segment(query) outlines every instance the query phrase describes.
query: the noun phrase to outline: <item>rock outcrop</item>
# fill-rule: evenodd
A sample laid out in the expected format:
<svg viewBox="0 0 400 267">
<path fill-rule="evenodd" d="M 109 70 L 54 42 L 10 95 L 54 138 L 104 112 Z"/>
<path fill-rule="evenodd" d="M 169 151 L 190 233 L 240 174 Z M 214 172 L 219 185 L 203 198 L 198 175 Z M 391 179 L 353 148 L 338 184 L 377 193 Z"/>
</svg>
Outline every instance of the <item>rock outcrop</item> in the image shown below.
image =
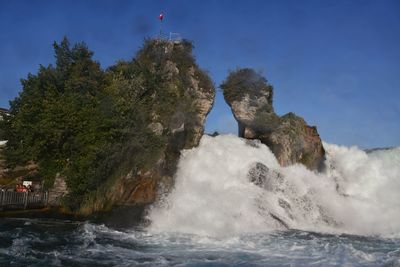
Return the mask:
<svg viewBox="0 0 400 267">
<path fill-rule="evenodd" d="M 4 134 L 9 139 L 6 153 L 9 161 L 15 155 L 10 165 L 33 160 L 36 164 L 24 169 L 16 169 L 18 178 L 33 171 L 49 191 L 49 204 L 62 212 L 87 217 L 113 210 L 126 210 L 125 208 L 140 206 L 142 210 L 172 188 L 174 176 L 182 149 L 189 149 L 198 145 L 204 132 L 205 119 L 214 104 L 215 90 L 214 85 L 207 73 L 199 68 L 192 53 L 193 46 L 191 42 L 185 40 L 172 42 L 162 39 L 148 39 L 132 60 L 119 62 L 103 71 L 99 64 L 91 59 L 92 53 L 84 44 L 77 44 L 71 50 L 66 37 L 59 45 L 55 43 L 56 67 L 49 66 L 45 75 L 40 75 L 46 68 L 40 68 L 38 76 L 29 76 L 28 81 L 36 80 L 34 88 L 28 87 L 32 84 L 26 80 L 23 93 L 11 105 L 11 114 L 5 124 L 18 125 Z M 51 123 L 43 123 L 47 128 L 40 133 L 41 138 L 50 137 L 39 142 L 24 133 L 40 129 L 42 120 Z M 3 159 L 0 154 L 0 178 L 6 185 L 4 174 L 10 170 L 2 170 Z M 34 92 L 52 91 L 43 98 Z M 21 138 L 26 138 L 27 145 L 21 147 Z M 41 88 L 40 82 L 52 84 Z M 30 107 L 22 111 L 15 107 Z M 62 81 L 56 81 L 55 76 L 62 77 Z M 49 101 L 53 104 L 41 106 Z M 33 121 L 30 116 L 40 118 Z"/>
<path fill-rule="evenodd" d="M 269 198 L 268 202 L 256 200 L 260 211 L 264 216 L 268 216 L 279 224 L 285 228 L 290 229 L 303 217 L 313 217 L 317 222 L 329 225 L 339 226 L 341 224 L 330 216 L 328 212 L 320 205 L 314 201 L 312 197 L 308 194 L 294 186 L 291 180 L 283 174 L 273 169 L 268 168 L 267 166 L 260 162 L 256 162 L 251 166 L 247 175 L 249 181 L 261 188 L 264 189 Z M 265 203 L 269 203 L 269 202 L 278 204 L 272 207 Z"/>
<path fill-rule="evenodd" d="M 317 170 L 322 168 L 325 157 L 325 152 L 319 135 L 315 126 L 308 126 L 302 117 L 297 116 L 292 112 L 280 117 L 274 112 L 272 99 L 273 95 L 273 87 L 269 85 L 266 79 L 251 69 L 240 69 L 231 73 L 227 79 L 221 86 L 226 101 L 231 108 L 234 116 L 238 123 L 239 132 L 239 136 L 248 139 L 259 139 L 263 143 L 267 145 L 275 155 L 281 165 L 286 166 L 297 163 L 301 163 L 311 170 Z"/>
<path fill-rule="evenodd" d="M 283 182 L 283 178 L 282 174 L 270 169 L 265 165 L 259 162 L 256 162 L 250 169 L 248 173 L 248 177 L 250 182 L 254 183 L 254 184 L 267 190 L 268 191 L 282 191 L 281 186 Z"/>
<path fill-rule="evenodd" d="M 132 168 L 126 173 L 121 175 L 106 191 L 104 196 L 99 196 L 97 201 L 82 209 L 82 213 L 90 214 L 95 210 L 104 210 L 106 206 L 113 205 L 113 209 L 117 206 L 124 206 L 141 207 L 153 203 L 162 195 L 168 192 L 173 186 L 173 177 L 175 173 L 180 155 L 181 149 L 189 149 L 198 145 L 204 132 L 205 119 L 214 104 L 215 90 L 214 85 L 206 73 L 198 67 L 192 55 L 192 44 L 186 41 L 178 43 L 161 40 L 149 40 L 138 54 L 135 64 L 140 64 L 142 70 L 159 82 L 163 86 L 152 93 L 148 106 L 152 104 L 147 128 L 155 134 L 160 140 L 164 140 L 162 149 L 157 154 L 146 160 L 146 167 L 140 168 Z"/>
<path fill-rule="evenodd" d="M 63 197 L 68 194 L 68 190 L 67 185 L 65 181 L 65 178 L 59 174 L 57 174 L 53 185 L 49 190 L 49 191 L 48 205 L 55 207 L 60 206 Z"/>
</svg>

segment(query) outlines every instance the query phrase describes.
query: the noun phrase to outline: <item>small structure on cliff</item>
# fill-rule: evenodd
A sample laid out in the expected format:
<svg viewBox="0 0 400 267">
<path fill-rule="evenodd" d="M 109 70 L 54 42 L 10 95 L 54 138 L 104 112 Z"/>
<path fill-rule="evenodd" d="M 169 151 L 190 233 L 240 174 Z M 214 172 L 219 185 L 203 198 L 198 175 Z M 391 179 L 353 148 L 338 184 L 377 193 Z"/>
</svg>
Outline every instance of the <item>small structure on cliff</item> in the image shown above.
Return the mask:
<svg viewBox="0 0 400 267">
<path fill-rule="evenodd" d="M 281 165 L 284 166 L 300 163 L 312 170 L 319 170 L 323 167 L 323 163 L 325 158 L 325 152 L 319 135 L 315 126 L 308 126 L 302 117 L 297 116 L 292 112 L 280 117 L 274 112 L 273 105 L 273 87 L 268 83 L 266 79 L 252 69 L 244 68 L 230 73 L 228 77 L 221 86 L 226 101 L 231 108 L 234 116 L 238 123 L 239 133 L 239 137 L 250 139 L 259 139 L 263 143 L 267 145 L 275 155 Z"/>
<path fill-rule="evenodd" d="M 179 44 L 182 40 L 182 38 L 180 34 L 179 33 L 171 32 L 170 32 L 169 36 L 169 40 L 170 42 L 174 42 L 175 44 Z"/>
</svg>

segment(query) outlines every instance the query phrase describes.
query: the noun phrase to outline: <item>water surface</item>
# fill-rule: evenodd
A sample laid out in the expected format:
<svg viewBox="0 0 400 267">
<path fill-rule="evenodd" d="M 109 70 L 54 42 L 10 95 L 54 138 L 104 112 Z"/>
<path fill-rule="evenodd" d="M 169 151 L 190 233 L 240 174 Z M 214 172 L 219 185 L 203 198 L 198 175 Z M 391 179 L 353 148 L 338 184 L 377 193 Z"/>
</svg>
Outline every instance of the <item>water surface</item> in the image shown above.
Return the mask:
<svg viewBox="0 0 400 267">
<path fill-rule="evenodd" d="M 101 225 L 78 222 L 35 219 L 2 219 L 0 223 L 0 266 L 400 266 L 400 239 L 346 235 L 333 235 L 291 230 L 287 231 L 277 231 L 269 233 L 247 234 L 230 237 L 219 238 L 177 233 L 154 234 L 138 229 L 114 230 Z"/>
</svg>

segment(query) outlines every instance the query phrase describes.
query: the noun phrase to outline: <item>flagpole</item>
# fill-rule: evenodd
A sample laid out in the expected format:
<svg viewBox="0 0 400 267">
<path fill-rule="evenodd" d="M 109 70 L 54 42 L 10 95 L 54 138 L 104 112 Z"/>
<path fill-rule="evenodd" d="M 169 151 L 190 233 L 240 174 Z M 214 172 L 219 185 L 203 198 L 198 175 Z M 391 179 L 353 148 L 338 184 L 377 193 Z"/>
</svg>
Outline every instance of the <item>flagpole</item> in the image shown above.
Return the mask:
<svg viewBox="0 0 400 267">
<path fill-rule="evenodd" d="M 162 20 L 160 20 L 160 27 L 159 38 L 162 39 Z"/>
<path fill-rule="evenodd" d="M 162 11 L 159 16 L 160 24 L 160 25 L 159 39 L 162 39 L 162 24 L 164 16 L 164 14 Z"/>
</svg>

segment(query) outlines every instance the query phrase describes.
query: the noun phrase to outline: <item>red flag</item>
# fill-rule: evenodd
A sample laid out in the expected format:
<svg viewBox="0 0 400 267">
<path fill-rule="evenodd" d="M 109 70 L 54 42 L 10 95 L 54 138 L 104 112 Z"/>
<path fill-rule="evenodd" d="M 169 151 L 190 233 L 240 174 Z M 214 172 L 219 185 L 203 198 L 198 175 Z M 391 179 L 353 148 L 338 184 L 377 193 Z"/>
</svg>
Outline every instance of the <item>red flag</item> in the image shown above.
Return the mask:
<svg viewBox="0 0 400 267">
<path fill-rule="evenodd" d="M 160 21 L 162 21 L 164 17 L 164 14 L 162 13 L 160 13 L 159 18 Z"/>
</svg>

